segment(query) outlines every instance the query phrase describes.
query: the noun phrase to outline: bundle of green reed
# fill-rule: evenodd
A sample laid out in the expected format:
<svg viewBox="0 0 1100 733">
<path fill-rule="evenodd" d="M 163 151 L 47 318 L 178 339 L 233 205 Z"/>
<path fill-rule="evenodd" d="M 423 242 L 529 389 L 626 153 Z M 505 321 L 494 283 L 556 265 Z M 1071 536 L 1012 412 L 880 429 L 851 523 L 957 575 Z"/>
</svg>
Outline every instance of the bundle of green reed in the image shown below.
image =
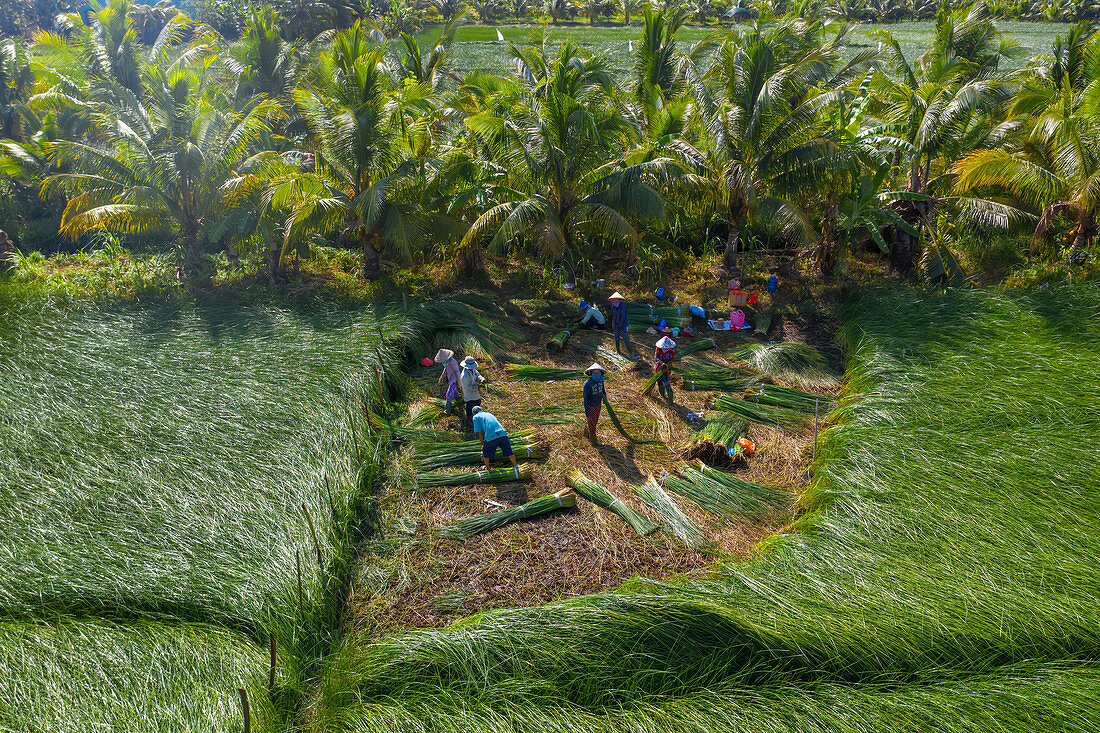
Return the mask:
<svg viewBox="0 0 1100 733">
<path fill-rule="evenodd" d="M 662 373 L 661 371 L 654 371 L 654 373 L 643 383 L 639 389 L 640 394 L 644 396 L 651 393 Z"/>
<path fill-rule="evenodd" d="M 582 380 L 586 378 L 584 373 L 581 369 L 571 368 L 545 367 L 544 366 L 511 364 L 506 367 L 507 372 L 514 378 L 520 380 L 543 381 Z"/>
<path fill-rule="evenodd" d="M 602 486 L 589 480 L 579 471 L 574 471 L 569 480 L 570 485 L 574 490 L 578 494 L 599 506 L 613 512 L 627 522 L 636 532 L 640 536 L 646 536 L 656 531 L 660 526 L 652 522 L 621 501 Z"/>
<path fill-rule="evenodd" d="M 679 508 L 669 496 L 654 479 L 650 478 L 646 483 L 634 488 L 634 493 L 658 514 L 667 530 L 691 548 L 698 548 L 706 544 L 706 539 L 701 530 Z"/>
<path fill-rule="evenodd" d="M 634 364 L 632 360 L 618 353 L 599 344 L 580 343 L 576 343 L 573 348 L 595 354 L 602 362 L 618 367 L 628 367 Z"/>
<path fill-rule="evenodd" d="M 738 439 L 746 433 L 747 423 L 734 415 L 726 413 L 715 413 L 692 436 L 693 444 L 684 452 L 684 457 L 690 460 L 698 460 L 710 465 L 727 467 L 745 459 L 735 451 Z"/>
<path fill-rule="evenodd" d="M 754 335 L 766 335 L 770 329 L 773 320 L 774 308 L 766 307 L 768 308 L 761 308 L 756 315 L 754 331 Z"/>
<path fill-rule="evenodd" d="M 834 402 L 831 397 L 821 395 L 792 388 L 775 385 L 767 385 L 745 394 L 745 399 L 754 402 L 761 404 L 780 407 L 810 415 L 816 411 L 827 412 L 832 409 Z"/>
<path fill-rule="evenodd" d="M 466 472 L 431 472 L 415 474 L 415 482 L 417 487 L 424 488 L 446 486 L 462 486 L 467 485 L 504 483 L 514 481 L 529 481 L 533 478 L 530 466 L 524 465 L 514 469 L 510 467 L 486 471 Z"/>
<path fill-rule="evenodd" d="M 690 499 L 707 511 L 719 517 L 740 516 L 757 516 L 784 503 L 787 497 L 776 489 L 745 481 L 735 476 L 699 463 L 697 467 L 684 467 L 679 476 L 668 476 L 663 483 L 670 491 Z"/>
<path fill-rule="evenodd" d="M 414 464 L 419 471 L 432 471 L 440 468 L 480 464 L 482 459 L 482 443 L 478 440 L 451 442 L 433 440 L 417 440 L 413 443 L 414 449 Z M 546 457 L 546 447 L 538 443 L 532 431 L 520 431 L 509 436 L 517 460 L 537 460 Z"/>
<path fill-rule="evenodd" d="M 734 368 L 702 366 L 685 369 L 680 372 L 684 389 L 690 391 L 712 391 L 737 392 L 745 390 L 762 383 L 762 378 L 750 375 L 745 370 Z"/>
<path fill-rule="evenodd" d="M 439 529 L 437 533 L 446 538 L 460 541 L 483 534 L 523 519 L 539 516 L 558 509 L 575 507 L 577 498 L 568 490 L 562 490 L 557 493 L 532 500 L 518 507 L 494 511 L 481 515 L 462 519 Z"/>
<path fill-rule="evenodd" d="M 429 423 L 421 418 L 419 413 L 404 424 L 384 417 L 369 409 L 366 413 L 368 426 L 371 431 L 385 435 L 393 442 L 408 443 L 419 441 L 444 442 L 449 434 L 442 432 L 430 427 L 423 427 Z M 421 412 L 437 412 L 442 415 L 442 410 L 433 405 Z M 457 441 L 457 435 L 452 441 Z"/>
<path fill-rule="evenodd" d="M 682 357 L 700 351 L 710 349 L 716 347 L 716 342 L 710 338 L 702 338 L 690 343 L 677 347 L 677 356 Z"/>
<path fill-rule="evenodd" d="M 546 347 L 548 351 L 560 351 L 564 349 L 565 345 L 577 329 L 573 328 L 574 329 L 563 329 L 553 336 L 548 342 Z"/>
<path fill-rule="evenodd" d="M 732 397 L 723 395 L 715 399 L 711 406 L 713 409 L 732 413 L 749 422 L 785 429 L 798 428 L 804 421 L 804 415 L 787 409 L 749 402 L 739 397 Z"/>
</svg>

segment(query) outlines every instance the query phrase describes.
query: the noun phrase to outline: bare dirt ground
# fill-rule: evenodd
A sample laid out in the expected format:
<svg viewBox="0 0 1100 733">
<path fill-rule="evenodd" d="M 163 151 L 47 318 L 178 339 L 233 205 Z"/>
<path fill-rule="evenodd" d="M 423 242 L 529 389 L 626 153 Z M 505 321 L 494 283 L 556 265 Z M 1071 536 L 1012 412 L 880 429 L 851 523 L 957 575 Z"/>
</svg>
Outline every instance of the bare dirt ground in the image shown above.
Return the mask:
<svg viewBox="0 0 1100 733">
<path fill-rule="evenodd" d="M 738 517 L 718 519 L 690 501 L 673 495 L 674 502 L 708 535 L 707 552 L 693 551 L 663 531 L 641 538 L 622 519 L 578 497 L 576 508 L 513 524 L 461 543 L 441 538 L 434 530 L 457 519 L 516 505 L 566 488 L 569 475 L 578 470 L 644 515 L 657 518 L 633 492 L 633 486 L 684 466 L 683 452 L 691 445 L 690 411 L 703 415 L 716 393 L 676 389 L 673 403 L 639 393 L 650 369 L 654 336 L 632 335 L 643 366 L 638 368 L 623 358 L 612 364 L 603 356 L 614 349 L 611 333 L 583 331 L 574 335 L 560 354 L 546 351 L 547 338 L 566 324 L 570 305 L 539 300 L 500 301 L 511 325 L 524 331 L 527 341 L 492 359 L 481 359 L 481 371 L 490 381 L 484 390 L 484 406 L 510 431 L 533 429 L 550 451 L 546 459 L 532 463 L 534 479 L 528 483 L 411 489 L 394 480 L 383 498 L 384 537 L 368 543 L 352 598 L 352 622 L 356 627 L 378 633 L 413 627 L 441 626 L 485 609 L 538 605 L 586 593 L 612 589 L 635 576 L 662 580 L 687 573 L 706 574 L 716 561 L 748 558 L 761 540 L 785 529 L 798 514 L 812 448 L 813 427 L 794 432 L 751 424 L 748 431 L 758 450 L 736 474 L 748 480 L 784 489 L 791 498 L 788 506 L 756 521 Z M 609 398 L 625 428 L 636 439 L 659 439 L 659 445 L 634 445 L 616 431 L 604 410 L 599 429 L 599 445 L 594 447 L 585 439 L 580 380 L 546 382 L 512 379 L 505 367 L 510 363 L 576 368 L 580 372 L 597 358 L 610 370 L 605 378 Z M 772 331 L 831 348 L 830 326 L 811 309 L 808 316 L 777 299 Z M 729 352 L 750 338 L 706 332 L 699 337 L 716 337 L 718 348 L 686 357 L 683 364 L 731 364 Z M 434 402 L 440 395 L 434 368 L 415 377 L 421 405 Z M 432 427 L 449 432 L 461 430 L 458 416 L 437 419 Z"/>
</svg>

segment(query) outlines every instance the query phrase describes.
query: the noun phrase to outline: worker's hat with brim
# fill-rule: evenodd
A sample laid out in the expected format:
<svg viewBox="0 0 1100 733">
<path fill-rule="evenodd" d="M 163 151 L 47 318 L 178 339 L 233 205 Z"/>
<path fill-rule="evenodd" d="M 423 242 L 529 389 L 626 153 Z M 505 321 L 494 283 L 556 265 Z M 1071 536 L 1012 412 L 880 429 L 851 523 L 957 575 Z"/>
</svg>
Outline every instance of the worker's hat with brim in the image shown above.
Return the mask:
<svg viewBox="0 0 1100 733">
<path fill-rule="evenodd" d="M 434 358 L 435 363 L 440 364 L 444 364 L 454 357 L 454 351 L 447 349 L 439 349 Z"/>
<path fill-rule="evenodd" d="M 463 367 L 477 369 L 478 365 L 475 359 L 471 355 L 464 358 L 461 364 Z"/>
<path fill-rule="evenodd" d="M 484 410 L 479 406 L 474 406 L 471 410 L 471 414 L 474 415 L 478 414 Z"/>
<path fill-rule="evenodd" d="M 624 299 L 622 295 L 617 291 L 610 296 L 609 295 L 609 300 L 622 300 Z"/>
<path fill-rule="evenodd" d="M 581 301 L 579 305 L 578 306 L 578 310 L 585 310 L 589 305 L 587 301 Z"/>
<path fill-rule="evenodd" d="M 671 339 L 666 336 L 657 341 L 655 345 L 657 348 L 666 349 L 670 349 L 675 347 L 675 342 Z"/>
<path fill-rule="evenodd" d="M 606 373 L 606 369 L 596 361 L 583 372 L 587 375 L 595 371 L 603 372 Z"/>
</svg>

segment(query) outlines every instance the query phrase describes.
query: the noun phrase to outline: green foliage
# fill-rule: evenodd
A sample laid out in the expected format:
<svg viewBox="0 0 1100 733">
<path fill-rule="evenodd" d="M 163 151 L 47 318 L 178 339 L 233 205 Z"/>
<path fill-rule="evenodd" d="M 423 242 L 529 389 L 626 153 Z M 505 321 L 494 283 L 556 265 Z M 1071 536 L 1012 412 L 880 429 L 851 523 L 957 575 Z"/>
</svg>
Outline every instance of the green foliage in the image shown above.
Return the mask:
<svg viewBox="0 0 1100 733">
<path fill-rule="evenodd" d="M 659 525 L 652 522 L 621 501 L 602 486 L 591 481 L 577 470 L 569 477 L 569 484 L 576 493 L 601 507 L 613 512 L 629 524 L 639 536 L 645 536 L 651 534 L 659 529 Z"/>
<path fill-rule="evenodd" d="M 493 511 L 479 516 L 461 519 L 440 529 L 440 534 L 449 539 L 464 540 L 496 529 L 521 520 L 540 516 L 559 509 L 575 507 L 576 498 L 568 490 L 532 500 L 520 506 Z"/>
</svg>

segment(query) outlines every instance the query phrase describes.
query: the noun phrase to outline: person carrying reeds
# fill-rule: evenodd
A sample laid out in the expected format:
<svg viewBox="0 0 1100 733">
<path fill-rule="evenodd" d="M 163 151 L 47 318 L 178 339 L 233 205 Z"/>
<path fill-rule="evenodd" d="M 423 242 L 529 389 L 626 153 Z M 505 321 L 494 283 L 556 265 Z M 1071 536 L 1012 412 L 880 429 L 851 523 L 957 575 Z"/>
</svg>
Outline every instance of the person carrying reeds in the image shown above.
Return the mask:
<svg viewBox="0 0 1100 733">
<path fill-rule="evenodd" d="M 465 403 L 465 420 L 467 425 L 472 425 L 473 410 L 481 404 L 482 396 L 480 392 L 480 385 L 485 383 L 486 379 L 478 372 L 478 364 L 472 356 L 466 356 L 461 365 L 460 385 Z"/>
<path fill-rule="evenodd" d="M 675 357 L 675 342 L 670 338 L 666 336 L 658 340 L 655 345 L 654 364 L 654 373 L 658 374 L 657 385 L 660 393 L 670 404 L 673 399 L 673 395 L 671 383 L 672 369 L 672 363 Z"/>
<path fill-rule="evenodd" d="M 597 426 L 601 412 L 603 402 L 606 398 L 606 394 L 604 382 L 605 369 L 597 362 L 586 369 L 585 373 L 588 377 L 583 386 L 582 394 L 584 411 L 587 423 L 587 435 L 592 446 L 597 445 Z"/>
<path fill-rule="evenodd" d="M 621 294 L 617 291 L 610 296 L 611 308 L 611 324 L 614 337 L 616 351 L 619 352 L 620 342 L 624 343 L 628 354 L 634 351 L 629 335 L 629 322 L 626 304 Z"/>
<path fill-rule="evenodd" d="M 517 461 L 508 436 L 507 432 L 496 418 L 479 406 L 473 406 L 472 411 L 473 430 L 475 434 L 482 443 L 482 458 L 485 470 L 490 471 L 490 463 L 499 448 L 503 458 L 509 458 L 517 479 L 519 476 Z"/>
<path fill-rule="evenodd" d="M 452 410 L 454 399 L 459 395 L 461 370 L 452 350 L 446 349 L 440 349 L 435 356 L 434 362 L 445 367 L 437 382 L 442 383 L 446 378 L 447 388 L 445 399 L 445 414 L 450 415 Z"/>
</svg>

